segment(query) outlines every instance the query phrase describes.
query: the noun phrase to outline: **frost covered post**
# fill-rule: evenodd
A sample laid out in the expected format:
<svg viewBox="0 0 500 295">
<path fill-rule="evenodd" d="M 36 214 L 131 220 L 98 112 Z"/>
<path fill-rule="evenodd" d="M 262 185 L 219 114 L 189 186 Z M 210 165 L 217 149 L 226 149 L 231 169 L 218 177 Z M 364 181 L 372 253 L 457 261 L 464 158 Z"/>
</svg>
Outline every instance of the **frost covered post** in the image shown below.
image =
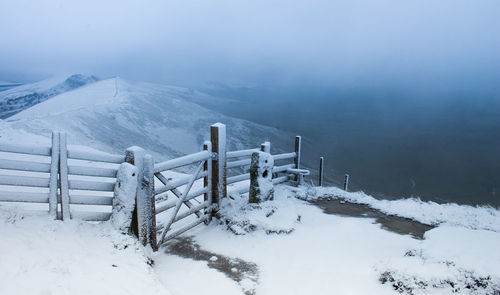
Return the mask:
<svg viewBox="0 0 500 295">
<path fill-rule="evenodd" d="M 68 176 L 68 166 L 67 161 L 68 157 L 67 146 L 67 138 L 66 133 L 60 131 L 59 136 L 59 184 L 61 208 L 61 216 L 62 220 L 67 220 L 71 218 L 70 213 L 69 185 Z"/>
<path fill-rule="evenodd" d="M 138 171 L 137 167 L 128 163 L 122 163 L 119 168 L 117 174 L 117 178 L 114 190 L 112 211 L 111 220 L 112 224 L 119 230 L 123 232 L 128 232 L 132 230 L 131 225 L 135 208 L 136 200 L 136 194 L 138 181 L 137 179 Z"/>
<path fill-rule="evenodd" d="M 324 157 L 320 157 L 319 172 L 319 176 L 318 185 L 321 186 L 323 185 L 324 171 Z"/>
<path fill-rule="evenodd" d="M 347 191 L 348 191 L 349 178 L 349 174 L 345 174 L 344 185 L 344 190 Z"/>
<path fill-rule="evenodd" d="M 57 198 L 58 192 L 58 177 L 59 169 L 58 171 L 59 159 L 59 132 L 52 132 L 52 137 L 51 158 L 50 171 L 49 194 L 49 214 L 55 219 L 57 219 L 57 212 L 58 202 Z"/>
<path fill-rule="evenodd" d="M 295 153 L 296 155 L 294 159 L 295 169 L 300 169 L 301 155 L 301 136 L 296 136 L 295 139 Z M 294 180 L 298 182 L 300 178 L 298 177 L 300 176 L 296 175 Z"/>
<path fill-rule="evenodd" d="M 211 175 L 212 171 L 212 160 L 210 159 L 206 161 L 205 161 L 203 169 L 207 174 L 208 175 L 203 178 L 204 188 L 207 188 L 207 193 L 204 194 L 204 200 L 209 202 L 210 206 L 212 205 L 212 179 Z M 212 153 L 212 149 L 211 142 L 209 141 L 205 141 L 203 145 L 203 150 L 210 152 L 208 153 Z M 210 208 L 205 210 L 205 214 L 209 214 L 209 218 L 207 222 L 210 222 L 212 217 L 212 209 Z"/>
<path fill-rule="evenodd" d="M 226 126 L 221 123 L 216 123 L 211 126 L 211 138 L 212 152 L 218 156 L 214 159 L 212 159 L 212 202 L 215 204 L 220 205 L 221 199 L 227 195 L 227 184 L 226 161 Z"/>
<path fill-rule="evenodd" d="M 249 199 L 249 203 L 259 203 L 260 201 L 273 199 L 274 190 L 272 180 L 272 171 L 274 164 L 274 160 L 272 156 L 268 153 L 262 152 L 252 152 L 250 171 L 250 182 Z"/>
<path fill-rule="evenodd" d="M 137 167 L 137 171 L 138 183 L 136 193 L 136 204 L 131 224 L 132 230 L 137 236 L 143 245 L 151 245 L 152 249 L 157 251 L 155 210 L 154 187 L 154 163 L 151 155 L 146 155 L 144 150 L 142 148 L 134 146 L 127 149 L 125 161 Z"/>
</svg>

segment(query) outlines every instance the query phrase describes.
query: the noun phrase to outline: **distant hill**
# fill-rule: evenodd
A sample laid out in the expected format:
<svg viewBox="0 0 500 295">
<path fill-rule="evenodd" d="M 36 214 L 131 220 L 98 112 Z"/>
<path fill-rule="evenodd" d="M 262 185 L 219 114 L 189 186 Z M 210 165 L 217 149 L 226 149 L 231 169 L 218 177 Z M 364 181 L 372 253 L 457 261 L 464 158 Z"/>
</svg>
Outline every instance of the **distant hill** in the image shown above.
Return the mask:
<svg viewBox="0 0 500 295">
<path fill-rule="evenodd" d="M 203 107 L 194 102 L 211 101 L 221 99 L 200 92 L 178 87 L 138 82 L 131 82 L 117 77 L 97 82 L 53 97 L 0 122 L 0 136 L 6 140 L 25 141 L 31 142 L 29 134 L 42 135 L 47 139 L 52 129 L 68 132 L 68 143 L 73 144 L 86 145 L 105 151 L 123 153 L 126 148 L 135 145 L 145 148 L 158 160 L 167 159 L 194 152 L 199 151 L 204 140 L 209 139 L 209 126 L 214 123 L 221 122 L 227 125 L 228 150 L 259 147 L 262 142 L 271 139 L 273 151 L 293 151 L 294 136 L 274 128 L 231 117 Z"/>
<path fill-rule="evenodd" d="M 12 83 L 4 84 L 9 89 L 0 92 L 0 119 L 4 119 L 9 117 L 59 94 L 60 94 L 100 80 L 97 77 L 78 74 L 65 78 L 54 78 L 41 81 L 34 83 L 26 84 L 18 86 Z M 0 84 L 0 89 L 2 88 Z"/>
</svg>

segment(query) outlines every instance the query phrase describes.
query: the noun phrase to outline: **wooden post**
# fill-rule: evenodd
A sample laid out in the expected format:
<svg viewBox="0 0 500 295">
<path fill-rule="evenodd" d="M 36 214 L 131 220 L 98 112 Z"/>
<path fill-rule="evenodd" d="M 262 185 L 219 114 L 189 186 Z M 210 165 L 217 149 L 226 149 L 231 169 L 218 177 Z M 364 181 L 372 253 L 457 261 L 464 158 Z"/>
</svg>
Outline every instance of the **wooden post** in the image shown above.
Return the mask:
<svg viewBox="0 0 500 295">
<path fill-rule="evenodd" d="M 59 181 L 61 209 L 61 216 L 62 220 L 66 220 L 71 218 L 70 213 L 70 207 L 69 188 L 68 175 L 67 152 L 67 140 L 66 133 L 61 132 L 59 138 L 60 147 L 59 162 Z"/>
<path fill-rule="evenodd" d="M 274 164 L 273 157 L 269 153 L 261 152 L 252 153 L 250 169 L 250 182 L 249 199 L 249 203 L 259 203 L 260 201 L 271 200 L 273 199 L 274 190 L 273 186 L 272 177 L 272 171 Z"/>
<path fill-rule="evenodd" d="M 295 139 L 295 150 L 296 156 L 294 159 L 295 168 L 298 169 L 300 169 L 301 156 L 301 136 L 296 136 Z M 297 174 L 294 178 L 294 180 L 298 183 L 300 180 L 300 178 Z"/>
<path fill-rule="evenodd" d="M 212 160 L 212 202 L 215 204 L 220 205 L 221 199 L 227 196 L 227 183 L 226 160 L 226 126 L 221 123 L 217 123 L 211 126 L 211 138 L 212 152 L 217 154 L 217 158 Z"/>
<path fill-rule="evenodd" d="M 58 132 L 52 132 L 52 136 L 51 159 L 50 171 L 49 200 L 49 213 L 54 219 L 58 218 L 57 214 L 58 210 L 58 190 L 59 158 L 59 150 L 60 146 L 59 142 L 60 136 Z"/>
<path fill-rule="evenodd" d="M 323 186 L 324 170 L 324 157 L 320 157 L 319 172 L 319 177 L 318 184 L 319 186 Z"/>
<path fill-rule="evenodd" d="M 208 175 L 204 177 L 204 188 L 207 188 L 207 193 L 204 194 L 204 200 L 209 202 L 209 203 L 211 207 L 213 199 L 212 196 L 212 159 L 208 159 L 204 164 L 204 170 L 207 174 Z M 205 150 L 212 154 L 212 149 L 211 142 L 209 141 L 205 141 L 203 145 L 203 150 Z M 205 210 L 205 214 L 209 215 L 207 222 L 208 224 L 211 220 L 212 216 L 212 209 L 207 209 L 209 210 Z"/>
<path fill-rule="evenodd" d="M 349 178 L 349 174 L 345 174 L 344 186 L 344 190 L 347 191 L 348 191 Z"/>
<path fill-rule="evenodd" d="M 262 143 L 260 149 L 260 151 L 271 154 L 270 148 L 271 150 L 271 143 L 269 141 L 265 141 L 267 142 Z"/>
<path fill-rule="evenodd" d="M 137 236 L 141 243 L 145 246 L 149 244 L 154 250 L 158 250 L 156 236 L 155 202 L 154 195 L 154 163 L 151 155 L 146 155 L 144 150 L 139 147 L 135 146 L 127 149 L 125 161 L 137 167 L 138 171 L 138 182 L 136 194 L 136 203 L 131 225 L 132 232 Z"/>
</svg>

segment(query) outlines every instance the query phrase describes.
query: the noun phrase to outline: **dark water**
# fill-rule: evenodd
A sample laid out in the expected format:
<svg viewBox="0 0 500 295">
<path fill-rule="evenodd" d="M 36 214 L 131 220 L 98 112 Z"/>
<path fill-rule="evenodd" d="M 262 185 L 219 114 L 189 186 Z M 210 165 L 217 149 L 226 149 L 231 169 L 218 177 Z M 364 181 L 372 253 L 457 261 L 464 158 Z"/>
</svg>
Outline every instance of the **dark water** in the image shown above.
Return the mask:
<svg viewBox="0 0 500 295">
<path fill-rule="evenodd" d="M 305 163 L 313 169 L 317 169 L 319 156 L 325 156 L 327 183 L 342 186 L 344 173 L 350 174 L 350 189 L 361 190 L 382 198 L 419 197 L 424 200 L 433 200 L 439 202 L 454 202 L 464 204 L 487 204 L 500 207 L 500 92 L 483 90 L 435 90 L 431 92 L 400 89 L 387 90 L 374 88 L 338 89 L 319 89 L 304 88 L 281 90 L 266 88 L 220 88 L 203 89 L 213 94 L 237 100 L 237 102 L 216 106 L 224 113 L 299 134 L 304 138 L 303 154 Z"/>
</svg>

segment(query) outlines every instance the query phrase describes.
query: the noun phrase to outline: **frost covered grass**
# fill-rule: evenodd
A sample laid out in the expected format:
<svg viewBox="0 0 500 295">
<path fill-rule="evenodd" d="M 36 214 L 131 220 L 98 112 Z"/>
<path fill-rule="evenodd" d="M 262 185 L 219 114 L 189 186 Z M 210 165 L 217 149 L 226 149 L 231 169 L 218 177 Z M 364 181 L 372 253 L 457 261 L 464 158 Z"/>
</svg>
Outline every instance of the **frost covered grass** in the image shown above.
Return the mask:
<svg viewBox="0 0 500 295">
<path fill-rule="evenodd" d="M 90 223 L 76 220 L 64 221 L 51 221 L 47 215 L 27 215 L 13 208 L 7 210 L 0 206 L 0 294 L 62 294 L 170 294 L 163 286 L 149 264 L 151 262 L 145 254 L 145 250 L 133 237 L 119 232 L 109 223 Z"/>
</svg>

